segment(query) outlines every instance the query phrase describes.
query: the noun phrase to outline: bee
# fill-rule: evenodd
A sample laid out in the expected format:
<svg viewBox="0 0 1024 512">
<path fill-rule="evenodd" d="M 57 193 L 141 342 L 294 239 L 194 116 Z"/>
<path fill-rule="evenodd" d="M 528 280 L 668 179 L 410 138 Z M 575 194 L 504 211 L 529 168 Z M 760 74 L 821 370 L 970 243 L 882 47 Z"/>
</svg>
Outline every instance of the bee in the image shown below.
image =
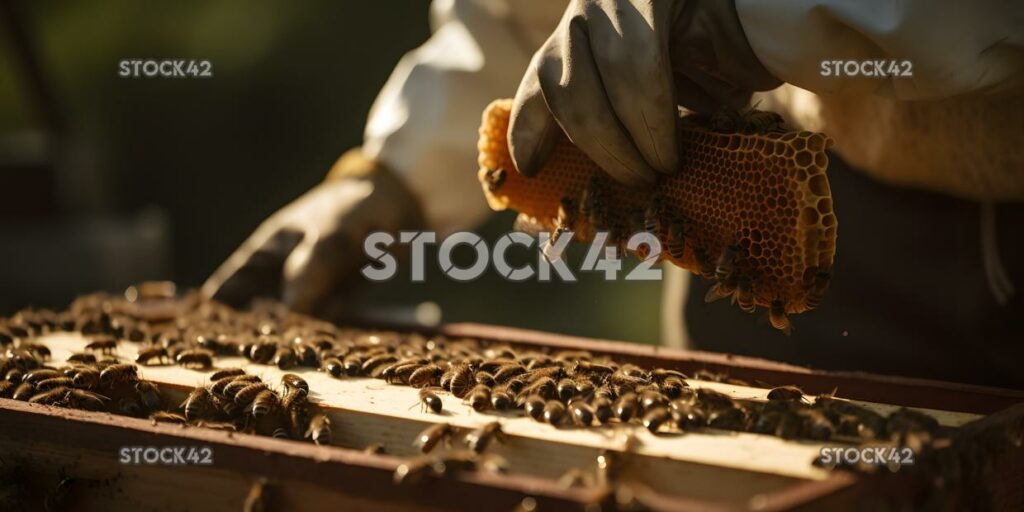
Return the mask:
<svg viewBox="0 0 1024 512">
<path fill-rule="evenodd" d="M 707 253 L 705 247 L 698 246 L 693 248 L 695 258 L 698 268 L 698 274 L 705 279 L 712 279 L 715 275 L 715 265 L 711 260 Z"/>
<path fill-rule="evenodd" d="M 684 431 L 704 426 L 707 420 L 706 415 L 702 409 L 692 402 L 682 401 L 672 401 L 670 411 L 673 419 L 679 429 Z"/>
<path fill-rule="evenodd" d="M 162 400 L 159 388 L 154 383 L 146 381 L 140 381 L 135 384 L 135 388 L 144 407 L 149 410 L 157 409 L 161 406 Z"/>
<path fill-rule="evenodd" d="M 120 414 L 136 417 L 142 415 L 142 406 L 138 399 L 134 397 L 127 396 L 119 399 L 117 409 Z"/>
<path fill-rule="evenodd" d="M 103 410 L 106 402 L 110 400 L 108 397 L 90 391 L 78 389 L 70 389 L 66 399 L 69 405 L 74 408 L 96 411 Z"/>
<path fill-rule="evenodd" d="M 281 400 L 282 409 L 290 411 L 296 408 L 300 405 L 306 403 L 307 397 L 307 393 L 298 388 L 286 388 L 284 395 Z"/>
<path fill-rule="evenodd" d="M 803 400 L 803 394 L 802 390 L 795 386 L 780 386 L 770 390 L 767 395 L 768 400 L 779 401 L 796 401 L 798 402 Z"/>
<path fill-rule="evenodd" d="M 24 376 L 24 371 L 19 368 L 14 368 L 7 371 L 2 380 L 10 382 L 14 384 L 19 384 Z"/>
<path fill-rule="evenodd" d="M 15 389 L 19 384 L 13 382 L 8 380 L 3 380 L 5 381 L 0 381 L 0 398 L 11 398 L 12 395 Z"/>
<path fill-rule="evenodd" d="M 915 433 L 933 434 L 938 428 L 938 422 L 932 416 L 903 407 L 892 413 L 885 419 L 884 430 L 884 437 L 900 443 L 904 443 L 908 436 Z"/>
<path fill-rule="evenodd" d="M 351 355 L 344 358 L 342 363 L 345 375 L 352 377 L 356 377 L 360 375 L 362 365 L 364 361 L 359 355 Z"/>
<path fill-rule="evenodd" d="M 658 390 L 656 386 L 652 386 L 640 391 L 639 389 L 641 408 L 645 411 L 658 407 L 661 407 L 667 405 L 668 401 L 663 393 Z"/>
<path fill-rule="evenodd" d="M 468 397 L 469 404 L 475 411 L 480 412 L 486 409 L 489 404 L 491 397 L 490 388 L 485 385 L 481 384 L 475 387 L 469 392 Z"/>
<path fill-rule="evenodd" d="M 422 388 L 432 386 L 436 386 L 444 372 L 440 366 L 433 364 L 429 364 L 418 368 L 409 375 L 408 380 L 409 385 L 413 387 Z"/>
<path fill-rule="evenodd" d="M 398 358 L 391 354 L 379 354 L 381 355 L 376 355 L 362 362 L 362 366 L 358 368 L 362 374 L 369 374 L 373 375 L 373 372 L 382 366 L 398 360 Z"/>
<path fill-rule="evenodd" d="M 472 431 L 466 435 L 466 443 L 470 450 L 477 454 L 482 453 L 488 447 L 492 440 L 502 441 L 504 438 L 504 433 L 499 422 L 495 421 L 486 424 Z"/>
<path fill-rule="evenodd" d="M 742 124 L 743 122 L 743 131 L 764 134 L 772 132 L 784 131 L 784 120 L 780 115 L 774 112 L 755 110 L 751 111 L 743 115 Z"/>
<path fill-rule="evenodd" d="M 485 175 L 485 182 L 489 191 L 493 193 L 497 191 L 503 185 L 507 178 L 507 171 L 503 168 L 498 168 L 496 169 L 488 170 Z"/>
<path fill-rule="evenodd" d="M 709 303 L 732 296 L 736 290 L 738 282 L 738 278 L 735 274 L 731 274 L 724 279 L 714 283 L 709 289 L 704 298 L 705 302 Z"/>
<path fill-rule="evenodd" d="M 566 410 L 564 404 L 556 400 L 550 400 L 546 402 L 543 411 L 543 415 L 544 421 L 554 426 L 558 426 L 565 414 Z"/>
<path fill-rule="evenodd" d="M 639 408 L 639 401 L 637 395 L 631 391 L 622 395 L 615 404 L 615 415 L 621 422 L 628 422 L 636 413 Z"/>
<path fill-rule="evenodd" d="M 149 416 L 154 426 L 158 423 L 166 423 L 185 424 L 188 420 L 183 416 L 176 413 L 164 411 L 155 411 Z"/>
<path fill-rule="evenodd" d="M 546 403 L 544 398 L 539 395 L 532 395 L 525 398 L 523 402 L 523 406 L 528 415 L 535 420 L 541 421 Z"/>
<path fill-rule="evenodd" d="M 216 394 L 229 396 L 233 397 L 235 392 L 245 386 L 245 383 L 259 382 L 260 378 L 255 375 L 242 374 L 244 375 L 230 375 L 216 380 L 210 387 L 210 391 Z M 230 390 L 227 387 L 232 386 Z"/>
<path fill-rule="evenodd" d="M 208 369 L 212 367 L 213 363 L 212 353 L 204 349 L 189 349 L 181 352 L 176 355 L 175 360 L 177 364 L 186 368 L 199 369 Z"/>
<path fill-rule="evenodd" d="M 298 362 L 298 358 L 295 350 L 291 347 L 278 347 L 276 350 L 272 359 L 273 364 L 282 370 L 288 369 L 295 366 Z"/>
<path fill-rule="evenodd" d="M 438 459 L 432 456 L 420 456 L 403 463 L 396 468 L 392 478 L 395 485 L 405 485 L 419 483 L 426 475 L 442 475 L 445 471 L 445 464 Z"/>
<path fill-rule="evenodd" d="M 57 370 L 50 368 L 41 368 L 39 369 L 31 370 L 23 375 L 22 382 L 31 384 L 35 384 L 44 380 L 60 377 L 61 373 Z"/>
<path fill-rule="evenodd" d="M 210 381 L 215 382 L 227 377 L 234 377 L 246 374 L 245 373 L 245 370 L 240 368 L 228 368 L 219 370 L 210 375 Z"/>
<path fill-rule="evenodd" d="M 733 297 L 738 306 L 743 312 L 750 313 L 754 312 L 756 307 L 752 287 L 752 279 L 746 275 L 739 275 L 737 282 L 736 292 Z"/>
<path fill-rule="evenodd" d="M 496 382 L 493 375 L 489 372 L 481 370 L 477 372 L 473 375 L 473 379 L 477 384 L 484 385 L 490 387 L 494 386 Z"/>
<path fill-rule="evenodd" d="M 96 360 L 95 355 L 88 353 L 76 353 L 68 357 L 67 361 L 72 363 L 91 364 L 95 364 Z"/>
<path fill-rule="evenodd" d="M 674 219 L 669 225 L 668 236 L 668 250 L 670 255 L 677 260 L 682 260 L 685 253 L 685 247 L 684 224 L 682 220 L 678 219 Z"/>
<path fill-rule="evenodd" d="M 139 352 L 136 358 L 136 363 L 149 365 L 154 359 L 159 363 L 163 363 L 168 357 L 167 349 L 161 346 L 153 346 Z"/>
<path fill-rule="evenodd" d="M 627 390 L 634 389 L 640 386 L 647 384 L 647 379 L 630 375 L 622 371 L 614 373 L 610 376 L 609 381 L 613 385 Z"/>
<path fill-rule="evenodd" d="M 560 366 L 549 366 L 551 367 L 536 368 L 523 375 L 528 383 L 533 383 L 543 378 L 548 377 L 555 381 L 559 380 L 567 375 L 564 368 Z M 589 364 L 587 363 L 581 362 L 581 364 Z"/>
<path fill-rule="evenodd" d="M 805 298 L 805 306 L 809 309 L 813 309 L 819 306 L 829 285 L 831 274 L 830 270 L 822 270 L 815 273 L 810 287 Z"/>
<path fill-rule="evenodd" d="M 508 408 L 512 405 L 513 394 L 510 393 L 507 385 L 503 385 L 492 389 L 491 396 L 491 405 L 496 410 L 504 410 Z"/>
<path fill-rule="evenodd" d="M 117 341 L 112 338 L 99 338 L 85 345 L 86 350 L 96 351 L 105 354 L 111 354 L 116 352 L 117 345 Z"/>
<path fill-rule="evenodd" d="M 205 428 L 224 431 L 231 432 L 237 431 L 237 427 L 233 423 L 227 422 L 221 422 L 205 420 L 198 420 L 195 424 L 195 426 Z"/>
<path fill-rule="evenodd" d="M 441 398 L 436 394 L 432 388 L 425 387 L 419 390 L 419 402 L 422 407 L 431 411 L 436 414 L 440 414 L 442 412 L 443 404 Z"/>
<path fill-rule="evenodd" d="M 546 399 L 551 399 L 556 397 L 556 383 L 551 377 L 543 377 L 531 383 L 522 389 L 520 393 L 528 396 L 536 394 L 541 396 Z"/>
<path fill-rule="evenodd" d="M 771 302 L 768 314 L 769 323 L 775 328 L 781 331 L 788 336 L 792 333 L 792 326 L 786 312 L 784 303 L 780 300 L 776 299 Z"/>
<path fill-rule="evenodd" d="M 671 417 L 671 415 L 665 407 L 659 405 L 650 409 L 645 409 L 645 413 L 642 419 L 642 422 L 645 428 L 652 433 L 656 433 L 662 425 L 666 423 Z"/>
<path fill-rule="evenodd" d="M 70 390 L 68 387 L 62 386 L 40 393 L 36 393 L 34 390 L 32 395 L 28 398 L 28 402 L 45 405 L 55 405 L 65 400 Z"/>
<path fill-rule="evenodd" d="M 264 512 L 270 508 L 268 505 L 269 500 L 267 495 L 271 493 L 267 492 L 269 485 L 266 478 L 258 478 L 251 486 L 243 504 L 243 512 Z"/>
<path fill-rule="evenodd" d="M 418 448 L 421 453 L 430 453 L 442 440 L 448 445 L 455 432 L 454 428 L 449 423 L 439 423 L 430 426 L 417 435 L 414 446 Z"/>
<path fill-rule="evenodd" d="M 251 409 L 251 413 L 254 418 L 259 418 L 268 414 L 278 406 L 279 402 L 279 398 L 277 394 L 271 390 L 265 389 L 258 393 L 252 401 Z"/>
<path fill-rule="evenodd" d="M 235 402 L 240 405 L 248 405 L 255 399 L 257 395 L 268 388 L 267 384 L 262 382 L 255 382 L 247 385 L 243 388 L 237 391 L 233 398 Z"/>
<path fill-rule="evenodd" d="M 576 383 L 572 379 L 564 378 L 558 382 L 556 388 L 558 396 L 562 401 L 567 401 L 571 398 L 576 395 L 578 391 Z"/>
<path fill-rule="evenodd" d="M 335 357 L 329 357 L 331 358 L 324 359 L 321 365 L 320 369 L 333 377 L 337 378 L 341 377 L 343 373 L 346 373 L 342 361 Z"/>
<path fill-rule="evenodd" d="M 100 383 L 104 385 L 112 385 L 120 382 L 135 383 L 138 379 L 138 371 L 136 366 L 131 364 L 114 364 L 103 369 L 100 374 Z"/>
<path fill-rule="evenodd" d="M 25 401 L 30 400 L 36 393 L 35 386 L 29 382 L 23 382 L 14 389 L 12 396 L 13 400 Z"/>
<path fill-rule="evenodd" d="M 661 368 L 654 369 L 650 375 L 653 380 L 663 383 L 670 378 L 676 378 L 684 381 L 689 378 L 687 375 L 677 370 Z"/>
<path fill-rule="evenodd" d="M 734 401 L 729 396 L 714 390 L 707 388 L 697 388 L 697 398 L 700 403 L 711 409 L 726 408 L 733 408 L 735 405 Z"/>
<path fill-rule="evenodd" d="M 559 239 L 563 234 L 572 232 L 577 221 L 578 213 L 578 209 L 574 200 L 569 197 L 563 197 L 560 202 L 558 213 L 554 222 L 555 226 L 545 248 L 546 254 L 550 253 L 552 247 Z"/>
<path fill-rule="evenodd" d="M 289 373 L 281 376 L 281 383 L 287 388 L 298 389 L 308 394 L 309 390 L 309 386 L 307 382 L 298 375 Z"/>
<path fill-rule="evenodd" d="M 305 437 L 310 438 L 318 445 L 323 445 L 330 444 L 331 440 L 331 431 L 330 420 L 325 414 L 317 414 L 311 418 Z"/>
<path fill-rule="evenodd" d="M 745 430 L 747 420 L 747 416 L 743 409 L 736 407 L 726 407 L 714 410 L 708 415 L 707 422 L 709 427 L 728 430 Z"/>
<path fill-rule="evenodd" d="M 595 231 L 599 229 L 604 225 L 605 211 L 605 195 L 606 183 L 598 176 L 593 176 L 584 187 L 580 203 L 580 212 Z"/>
<path fill-rule="evenodd" d="M 660 220 L 664 203 L 664 199 L 660 196 L 656 196 L 647 206 L 644 211 L 644 216 L 643 227 L 644 231 L 658 237 L 660 231 Z"/>
<path fill-rule="evenodd" d="M 726 106 L 724 106 L 708 117 L 708 123 L 711 130 L 720 133 L 735 133 L 741 126 L 741 118 L 739 112 Z"/>
<path fill-rule="evenodd" d="M 468 394 L 473 382 L 473 378 L 472 367 L 466 363 L 452 363 L 442 376 L 440 382 L 442 388 L 449 390 L 452 394 L 458 398 L 463 398 Z"/>
<path fill-rule="evenodd" d="M 507 364 L 500 367 L 494 374 L 494 381 L 500 384 L 505 383 L 517 376 L 526 373 L 526 368 L 518 364 Z"/>
<path fill-rule="evenodd" d="M 207 389 L 203 387 L 198 387 L 193 390 L 182 404 L 185 417 L 190 420 L 195 420 L 200 418 L 210 411 L 213 405 L 212 397 Z"/>
<path fill-rule="evenodd" d="M 593 399 L 591 405 L 594 412 L 594 416 L 600 424 L 607 424 L 613 415 L 613 407 L 612 402 L 608 397 L 598 396 Z"/>
<path fill-rule="evenodd" d="M 818 440 L 827 440 L 831 439 L 835 432 L 835 428 L 831 421 L 820 411 L 813 409 L 806 409 L 799 412 L 803 417 L 802 434 L 809 439 Z"/>
<path fill-rule="evenodd" d="M 672 399 L 679 398 L 681 395 L 684 388 L 688 387 L 686 381 L 679 377 L 673 376 L 663 379 L 661 386 L 662 391 L 667 398 Z"/>
<path fill-rule="evenodd" d="M 248 346 L 248 349 L 245 354 L 250 360 L 259 364 L 267 364 L 272 360 L 277 352 L 277 345 L 272 341 L 266 340 L 264 339 Z"/>
<path fill-rule="evenodd" d="M 310 367 L 316 367 L 318 364 L 318 355 L 317 348 L 312 345 L 304 343 L 302 343 L 293 347 L 294 352 L 297 359 L 297 364 L 301 366 Z"/>
<path fill-rule="evenodd" d="M 735 267 L 734 265 L 740 250 L 740 246 L 733 244 L 729 244 L 722 252 L 717 261 L 715 271 L 715 277 L 720 281 L 722 281 L 729 277 L 733 272 Z"/>
<path fill-rule="evenodd" d="M 591 406 L 582 400 L 576 400 L 570 403 L 568 409 L 571 417 L 576 425 L 583 427 L 589 426 L 593 423 L 595 412 Z"/>
</svg>

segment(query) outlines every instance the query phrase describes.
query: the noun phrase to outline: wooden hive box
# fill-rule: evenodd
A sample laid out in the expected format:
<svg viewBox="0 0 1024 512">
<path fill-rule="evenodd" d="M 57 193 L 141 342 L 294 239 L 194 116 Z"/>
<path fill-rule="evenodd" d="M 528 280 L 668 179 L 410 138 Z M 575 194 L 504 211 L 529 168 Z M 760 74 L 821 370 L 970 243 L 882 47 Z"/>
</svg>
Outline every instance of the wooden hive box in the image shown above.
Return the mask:
<svg viewBox="0 0 1024 512">
<path fill-rule="evenodd" d="M 535 509 L 544 510 L 616 509 L 627 499 L 594 487 L 565 487 L 557 480 L 571 468 L 592 468 L 601 449 L 622 450 L 626 438 L 618 428 L 578 429 L 557 428 L 519 416 L 476 413 L 452 395 L 444 394 L 445 415 L 421 412 L 415 389 L 388 385 L 378 379 L 333 379 L 318 371 L 290 370 L 309 381 L 313 396 L 332 420 L 335 447 L 153 422 L 146 420 L 0 399 L 0 486 L 0 504 L 5 493 L 28 492 L 43 506 L 81 510 L 238 510 L 258 483 L 262 486 L 267 510 L 426 510 L 430 509 L 487 510 Z M 811 463 L 826 442 L 788 441 L 765 435 L 710 430 L 676 435 L 654 435 L 638 428 L 638 446 L 630 453 L 624 478 L 634 483 L 635 503 L 658 510 L 852 510 L 884 501 L 918 499 L 929 492 L 917 479 L 884 470 L 872 475 L 814 467 Z M 455 337 L 471 337 L 519 346 L 582 350 L 645 366 L 677 369 L 691 375 L 700 368 L 723 373 L 740 380 L 799 385 L 808 395 L 832 392 L 884 413 L 901 406 L 922 409 L 950 429 L 968 432 L 1021 424 L 1024 413 L 1024 392 L 870 374 L 820 372 L 756 359 L 579 338 L 473 324 L 443 326 L 439 333 Z M 499 419 L 509 439 L 493 449 L 508 461 L 509 473 L 462 472 L 397 487 L 392 481 L 395 468 L 416 452 L 410 441 L 427 425 L 441 421 L 469 428 Z M 1024 449 L 1018 444 L 995 460 L 984 490 L 994 506 L 1014 511 L 1024 508 Z M 197 447 L 212 460 L 209 465 L 122 464 L 121 450 L 135 446 Z M 169 400 L 178 401 L 190 389 L 205 382 L 208 374 L 173 366 L 140 367 L 141 377 L 158 383 Z M 42 338 L 57 362 L 82 349 L 87 340 L 76 335 L 58 334 Z M 689 384 L 709 387 L 738 398 L 764 400 L 767 389 L 693 380 Z M 282 370 L 241 360 L 218 359 L 218 366 L 243 366 L 268 381 L 278 381 Z M 120 342 L 117 355 L 134 360 L 137 344 Z M 389 455 L 369 455 L 361 450 L 373 442 L 383 443 Z"/>
</svg>

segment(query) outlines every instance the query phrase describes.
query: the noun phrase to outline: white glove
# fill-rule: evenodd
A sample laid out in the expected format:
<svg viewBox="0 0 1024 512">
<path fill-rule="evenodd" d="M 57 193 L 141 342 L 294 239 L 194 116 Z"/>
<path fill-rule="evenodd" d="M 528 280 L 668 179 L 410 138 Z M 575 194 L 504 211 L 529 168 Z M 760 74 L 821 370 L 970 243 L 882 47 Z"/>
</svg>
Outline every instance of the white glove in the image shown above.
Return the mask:
<svg viewBox="0 0 1024 512">
<path fill-rule="evenodd" d="M 571 141 L 614 178 L 629 185 L 653 184 L 657 173 L 674 173 L 679 169 L 678 105 L 708 115 L 724 105 L 738 109 L 744 105 L 753 91 L 772 89 L 781 83 L 760 64 L 746 40 L 732 0 L 573 0 L 554 32 L 534 56 L 521 83 L 513 105 L 509 143 L 516 168 L 525 175 L 535 176 L 557 140 L 559 126 Z"/>
</svg>

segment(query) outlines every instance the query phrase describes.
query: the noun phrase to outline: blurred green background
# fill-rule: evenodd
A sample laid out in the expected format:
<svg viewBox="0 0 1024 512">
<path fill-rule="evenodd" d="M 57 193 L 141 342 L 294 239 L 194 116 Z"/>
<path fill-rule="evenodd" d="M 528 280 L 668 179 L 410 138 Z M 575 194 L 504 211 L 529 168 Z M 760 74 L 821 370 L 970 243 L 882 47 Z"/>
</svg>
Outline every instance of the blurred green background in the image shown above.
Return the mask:
<svg viewBox="0 0 1024 512">
<path fill-rule="evenodd" d="M 262 219 L 320 180 L 340 153 L 360 143 L 364 120 L 374 97 L 401 56 L 428 38 L 428 2 L 413 0 L 380 2 L 334 1 L 275 2 L 211 1 L 1 1 L 4 39 L 0 52 L 0 188 L 7 200 L 0 201 L 0 315 L 28 305 L 61 306 L 77 294 L 99 289 L 117 290 L 139 279 L 172 279 L 187 287 L 198 286 Z M 457 283 L 441 276 L 432 260 L 426 283 L 393 282 L 373 285 L 366 296 L 382 315 L 404 316 L 423 300 L 441 305 L 444 321 L 475 321 L 650 343 L 659 341 L 659 282 L 605 282 L 595 274 L 580 274 L 580 283 L 521 284 L 502 281 L 494 271 L 474 283 Z M 117 77 L 117 62 L 126 58 L 207 58 L 213 63 L 213 79 L 126 79 Z M 479 229 L 486 238 L 494 239 L 511 226 L 512 216 L 503 213 Z M 25 70 L 34 64 L 39 70 L 37 84 Z"/>
</svg>

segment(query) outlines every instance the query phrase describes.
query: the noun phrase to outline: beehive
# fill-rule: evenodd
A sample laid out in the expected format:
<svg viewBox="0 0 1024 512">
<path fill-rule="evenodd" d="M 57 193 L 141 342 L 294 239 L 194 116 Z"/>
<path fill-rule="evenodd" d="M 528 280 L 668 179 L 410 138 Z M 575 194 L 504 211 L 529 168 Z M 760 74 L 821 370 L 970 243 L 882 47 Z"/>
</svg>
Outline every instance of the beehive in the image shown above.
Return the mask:
<svg viewBox="0 0 1024 512">
<path fill-rule="evenodd" d="M 799 313 L 816 306 L 835 255 L 837 226 L 826 169 L 828 162 L 826 150 L 833 142 L 824 134 L 807 132 L 721 133 L 710 130 L 706 121 L 684 117 L 681 130 L 681 168 L 676 175 L 662 177 L 652 189 L 634 189 L 604 178 L 601 168 L 563 136 L 536 177 L 528 178 L 516 172 L 506 141 L 512 100 L 496 100 L 484 111 L 479 142 L 479 176 L 490 206 L 496 210 L 511 208 L 520 212 L 521 218 L 549 230 L 555 230 L 563 197 L 580 204 L 585 190 L 594 179 L 601 180 L 605 199 L 604 226 L 594 226 L 586 215 L 577 215 L 572 227 L 576 240 L 591 241 L 596 229 L 606 231 L 622 219 L 636 219 L 637 212 L 646 211 L 653 201 L 660 201 L 656 233 L 663 246 L 659 258 L 710 278 L 720 254 L 731 244 L 739 248 L 734 272 L 750 279 L 755 305 L 765 307 L 780 300 L 787 313 Z M 669 234 L 671 222 L 680 219 L 686 222 L 681 259 L 671 255 L 668 247 L 680 243 Z M 632 222 L 629 234 L 642 229 Z"/>
</svg>

